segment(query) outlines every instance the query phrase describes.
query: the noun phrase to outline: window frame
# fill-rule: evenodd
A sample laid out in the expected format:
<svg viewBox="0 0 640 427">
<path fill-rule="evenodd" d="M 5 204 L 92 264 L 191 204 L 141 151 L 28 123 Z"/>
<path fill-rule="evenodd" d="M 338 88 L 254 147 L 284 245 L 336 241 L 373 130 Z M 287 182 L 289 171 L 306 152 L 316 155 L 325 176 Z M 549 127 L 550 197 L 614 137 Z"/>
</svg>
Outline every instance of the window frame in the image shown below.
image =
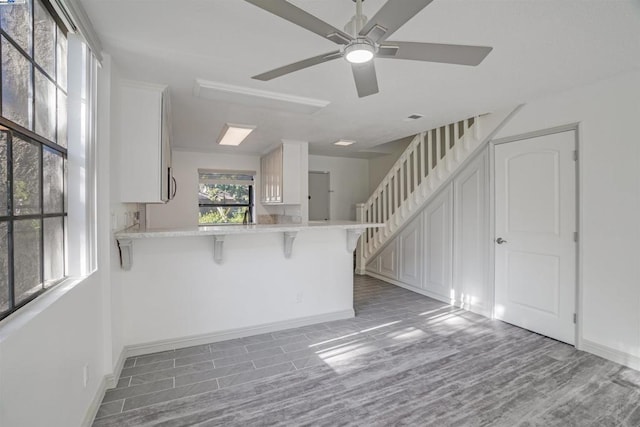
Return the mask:
<svg viewBox="0 0 640 427">
<path fill-rule="evenodd" d="M 233 225 L 240 224 L 236 222 L 200 223 L 200 208 L 215 208 L 222 207 L 226 208 L 237 207 L 243 207 L 247 208 L 250 214 L 250 220 L 249 224 L 255 224 L 255 188 L 257 175 L 255 171 L 212 170 L 198 169 L 198 193 L 200 190 L 200 185 L 205 184 L 219 184 L 244 186 L 248 186 L 248 202 L 244 203 L 208 202 L 201 202 L 198 196 L 198 210 L 199 214 L 198 221 L 198 226 L 210 226 Z M 202 178 L 202 174 L 215 174 L 232 176 L 233 175 L 244 175 L 253 177 L 245 183 L 241 180 L 227 179 L 222 178 L 214 181 L 220 181 L 204 183 Z"/>
<path fill-rule="evenodd" d="M 0 212 L 0 223 L 7 224 L 7 281 L 8 289 L 2 289 L 0 292 L 7 292 L 8 300 L 8 309 L 0 312 L 0 320 L 11 315 L 63 281 L 68 277 L 67 257 L 68 207 L 67 199 L 68 175 L 68 125 L 65 146 L 60 144 L 60 104 L 59 99 L 61 92 L 67 101 L 66 112 L 68 118 L 68 73 L 64 88 L 58 81 L 59 57 L 57 50 L 59 33 L 62 32 L 68 45 L 68 30 L 48 0 L 32 0 L 30 5 L 31 29 L 31 40 L 30 53 L 23 49 L 4 29 L 0 27 L 0 35 L 25 59 L 29 62 L 31 69 L 29 85 L 32 92 L 30 111 L 30 124 L 33 130 L 27 128 L 3 116 L 2 105 L 2 86 L 0 86 L 0 132 L 6 132 L 6 192 L 7 204 L 5 212 Z M 13 140 L 15 136 L 38 147 L 39 164 L 38 179 L 39 213 L 16 214 L 14 202 Z M 16 291 L 18 287 L 15 281 L 16 256 L 15 251 L 16 236 L 14 230 L 16 222 L 22 220 L 38 220 L 40 225 L 39 248 L 39 283 L 29 290 L 40 288 L 16 304 Z M 52 42 L 54 47 L 53 77 L 35 60 L 36 42 L 35 8 L 38 1 L 55 23 L 55 36 Z M 48 107 L 55 111 L 55 121 L 54 128 L 55 142 L 35 132 L 37 117 L 36 70 L 55 86 L 55 97 Z M 45 220 L 49 218 L 60 218 L 62 226 L 62 277 L 49 282 L 45 281 L 45 262 L 46 258 L 45 233 Z M 45 213 L 44 177 L 45 173 L 45 148 L 52 151 L 62 159 L 61 210 L 53 213 Z M 68 48 L 64 62 L 68 65 Z M 3 54 L 0 46 L 0 59 Z"/>
</svg>

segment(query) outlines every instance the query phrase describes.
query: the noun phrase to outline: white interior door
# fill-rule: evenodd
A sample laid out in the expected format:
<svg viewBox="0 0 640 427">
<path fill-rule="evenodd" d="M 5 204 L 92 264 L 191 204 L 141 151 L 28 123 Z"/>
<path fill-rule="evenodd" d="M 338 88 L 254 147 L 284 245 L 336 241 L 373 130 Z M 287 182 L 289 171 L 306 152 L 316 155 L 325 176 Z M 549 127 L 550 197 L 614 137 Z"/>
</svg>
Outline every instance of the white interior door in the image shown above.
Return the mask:
<svg viewBox="0 0 640 427">
<path fill-rule="evenodd" d="M 309 220 L 318 221 L 329 220 L 330 218 L 329 198 L 330 190 L 330 176 L 328 172 L 319 172 L 309 171 Z"/>
<path fill-rule="evenodd" d="M 575 131 L 568 131 L 496 145 L 495 152 L 495 310 L 496 318 L 571 344 L 575 342 L 576 258 L 576 179 L 574 153 L 575 147 Z"/>
</svg>

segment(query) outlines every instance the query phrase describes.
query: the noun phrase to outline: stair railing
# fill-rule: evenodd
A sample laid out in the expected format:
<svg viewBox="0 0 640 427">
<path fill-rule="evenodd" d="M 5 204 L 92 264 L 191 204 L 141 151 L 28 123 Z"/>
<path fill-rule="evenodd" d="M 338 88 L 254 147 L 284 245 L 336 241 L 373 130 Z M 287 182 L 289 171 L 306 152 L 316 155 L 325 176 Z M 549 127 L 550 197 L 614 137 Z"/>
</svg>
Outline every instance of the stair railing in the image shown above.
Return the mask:
<svg viewBox="0 0 640 427">
<path fill-rule="evenodd" d="M 359 264 L 364 264 L 367 258 L 377 251 L 404 221 L 437 186 L 444 179 L 451 173 L 455 165 L 459 163 L 464 152 L 470 148 L 472 138 L 478 138 L 478 116 L 417 134 L 366 202 L 357 205 L 357 219 L 362 222 L 385 223 L 385 227 L 367 229 L 361 238 Z M 358 265 L 357 269 L 359 273 L 364 273 L 364 265 Z"/>
</svg>

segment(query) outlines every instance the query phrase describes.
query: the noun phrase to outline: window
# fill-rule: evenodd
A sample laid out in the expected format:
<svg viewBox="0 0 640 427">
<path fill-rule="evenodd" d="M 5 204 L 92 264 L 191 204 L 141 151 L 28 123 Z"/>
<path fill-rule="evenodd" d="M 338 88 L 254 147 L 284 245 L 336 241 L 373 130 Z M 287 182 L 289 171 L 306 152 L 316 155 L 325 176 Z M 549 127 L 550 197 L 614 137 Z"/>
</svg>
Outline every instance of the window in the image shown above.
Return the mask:
<svg viewBox="0 0 640 427">
<path fill-rule="evenodd" d="M 66 200 L 65 196 L 67 147 L 67 46 L 66 29 L 62 26 L 50 5 L 40 0 L 26 0 L 21 4 L 0 4 L 0 71 L 1 79 L 0 104 L 0 318 L 4 318 L 64 278 L 65 272 Z"/>
<path fill-rule="evenodd" d="M 199 176 L 199 225 L 252 223 L 254 200 L 254 182 L 255 172 L 249 171 L 226 171 L 198 170 Z"/>
</svg>

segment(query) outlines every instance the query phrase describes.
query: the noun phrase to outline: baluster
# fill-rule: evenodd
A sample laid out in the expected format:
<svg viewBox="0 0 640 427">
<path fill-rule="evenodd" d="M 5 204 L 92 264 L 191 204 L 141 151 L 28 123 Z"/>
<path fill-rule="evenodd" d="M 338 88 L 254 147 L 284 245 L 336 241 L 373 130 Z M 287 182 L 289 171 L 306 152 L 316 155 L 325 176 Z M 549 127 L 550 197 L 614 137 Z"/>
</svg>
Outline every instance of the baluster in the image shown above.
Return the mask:
<svg viewBox="0 0 640 427">
<path fill-rule="evenodd" d="M 423 180 L 424 180 L 426 173 L 425 169 L 426 165 L 425 164 L 426 160 L 425 153 L 425 137 L 424 133 L 420 133 L 419 135 L 420 139 L 419 143 L 420 151 L 420 156 L 418 164 L 419 164 L 419 175 L 422 181 Z"/>
<path fill-rule="evenodd" d="M 418 156 L 420 144 L 420 139 L 418 136 L 413 154 L 413 188 L 415 194 L 419 184 L 418 161 Z"/>
<path fill-rule="evenodd" d="M 473 131 L 474 133 L 474 139 L 477 141 L 480 137 L 480 121 L 478 116 L 475 116 L 474 119 Z"/>
<path fill-rule="evenodd" d="M 460 122 L 456 122 L 454 126 L 454 142 L 455 158 L 457 162 L 460 160 L 461 153 L 460 140 Z"/>
<path fill-rule="evenodd" d="M 398 205 L 399 197 L 399 176 L 398 169 L 396 169 L 394 179 L 394 210 L 397 214 L 398 210 L 399 204 Z M 398 218 L 401 216 L 399 215 L 395 215 L 395 224 L 399 223 L 398 222 Z"/>
<path fill-rule="evenodd" d="M 452 167 L 451 160 L 450 150 L 452 149 L 450 148 L 451 142 L 451 130 L 450 125 L 446 125 L 444 129 L 445 133 L 444 142 L 444 156 L 446 169 L 450 172 Z"/>
<path fill-rule="evenodd" d="M 470 135 L 472 131 L 469 127 L 470 125 L 470 119 L 465 119 L 463 122 L 463 131 L 464 129 L 463 141 L 465 148 L 467 151 L 470 149 L 471 141 L 471 135 Z"/>
<path fill-rule="evenodd" d="M 383 187 L 382 198 L 382 203 L 383 221 L 385 224 L 388 220 L 389 214 L 388 212 L 387 205 L 386 201 L 388 194 L 386 179 L 385 178 L 385 183 Z"/>
<path fill-rule="evenodd" d="M 441 126 L 436 129 L 435 143 L 436 145 L 436 153 L 435 164 L 434 168 L 436 169 L 436 174 L 440 179 L 442 175 L 441 169 L 442 169 L 440 162 L 442 158 L 442 135 Z"/>
</svg>

